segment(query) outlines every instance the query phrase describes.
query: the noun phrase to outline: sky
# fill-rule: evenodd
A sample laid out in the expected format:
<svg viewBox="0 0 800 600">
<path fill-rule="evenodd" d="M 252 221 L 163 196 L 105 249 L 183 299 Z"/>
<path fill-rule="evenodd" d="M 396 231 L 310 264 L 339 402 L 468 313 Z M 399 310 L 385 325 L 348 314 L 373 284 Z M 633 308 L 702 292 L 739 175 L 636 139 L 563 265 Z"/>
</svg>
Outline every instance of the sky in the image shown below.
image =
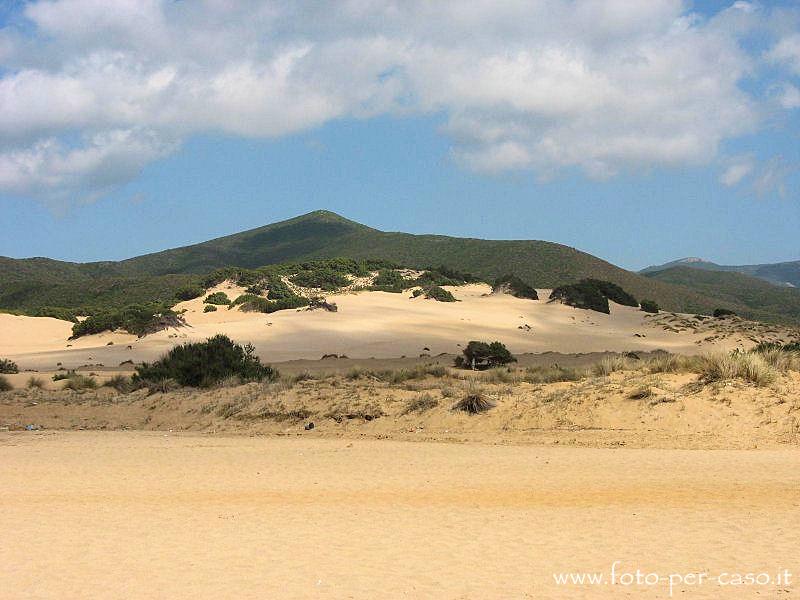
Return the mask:
<svg viewBox="0 0 800 600">
<path fill-rule="evenodd" d="M 43 256 L 74 261 L 113 260 L 214 238 L 324 208 L 379 229 L 501 239 L 542 239 L 570 245 L 630 269 L 695 255 L 728 265 L 800 260 L 800 6 L 797 2 L 630 0 L 425 1 L 345 0 L 339 2 L 232 0 L 0 0 L 0 256 Z"/>
</svg>

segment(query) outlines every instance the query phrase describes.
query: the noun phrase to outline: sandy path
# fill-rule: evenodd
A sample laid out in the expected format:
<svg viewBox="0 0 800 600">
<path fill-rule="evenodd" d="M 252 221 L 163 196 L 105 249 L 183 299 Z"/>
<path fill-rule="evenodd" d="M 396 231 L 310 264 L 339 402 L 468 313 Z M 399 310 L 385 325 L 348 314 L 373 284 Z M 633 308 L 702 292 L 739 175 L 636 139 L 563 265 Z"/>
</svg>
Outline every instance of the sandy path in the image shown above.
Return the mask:
<svg viewBox="0 0 800 600">
<path fill-rule="evenodd" d="M 181 436 L 146 433 L 0 434 L 0 565 L 0 589 L 4 598 L 668 598 L 667 582 L 651 586 L 555 586 L 553 572 L 594 571 L 607 574 L 612 561 L 619 560 L 618 572 L 689 573 L 800 571 L 800 475 L 798 450 L 740 451 L 611 450 L 330 440 Z M 796 598 L 795 585 L 724 586 L 706 581 L 705 585 L 675 585 L 674 598 Z"/>
</svg>

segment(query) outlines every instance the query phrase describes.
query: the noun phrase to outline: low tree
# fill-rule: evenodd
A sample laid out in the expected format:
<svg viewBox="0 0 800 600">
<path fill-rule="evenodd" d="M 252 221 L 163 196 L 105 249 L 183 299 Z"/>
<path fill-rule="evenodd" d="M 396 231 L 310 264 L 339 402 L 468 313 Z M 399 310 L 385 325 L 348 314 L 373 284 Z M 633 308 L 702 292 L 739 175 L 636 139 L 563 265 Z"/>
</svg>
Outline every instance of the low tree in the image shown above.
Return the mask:
<svg viewBox="0 0 800 600">
<path fill-rule="evenodd" d="M 456 366 L 474 369 L 472 370 L 491 368 L 508 364 L 512 362 L 516 362 L 516 358 L 512 355 L 505 345 L 498 341 L 488 343 L 480 341 L 470 341 L 462 352 L 463 356 L 457 357 L 456 362 Z"/>
</svg>

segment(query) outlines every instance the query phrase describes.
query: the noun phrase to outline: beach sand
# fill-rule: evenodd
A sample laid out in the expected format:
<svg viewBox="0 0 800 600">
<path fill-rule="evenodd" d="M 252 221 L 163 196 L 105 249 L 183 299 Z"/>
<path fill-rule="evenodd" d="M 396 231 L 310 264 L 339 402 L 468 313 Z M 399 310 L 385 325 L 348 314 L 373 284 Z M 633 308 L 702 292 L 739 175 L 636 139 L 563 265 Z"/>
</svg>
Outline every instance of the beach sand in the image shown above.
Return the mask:
<svg viewBox="0 0 800 600">
<path fill-rule="evenodd" d="M 553 448 L 360 440 L 231 437 L 145 432 L 0 432 L 0 595 L 4 598 L 284 598 L 434 598 L 439 599 L 668 598 L 668 581 L 647 585 L 555 585 L 553 573 L 596 572 L 608 577 L 612 562 L 619 573 L 706 574 L 800 571 L 800 455 L 797 448 L 748 451 Z M 672 598 L 796 598 L 795 585 L 723 586 L 708 580 L 703 585 L 675 583 Z"/>
</svg>

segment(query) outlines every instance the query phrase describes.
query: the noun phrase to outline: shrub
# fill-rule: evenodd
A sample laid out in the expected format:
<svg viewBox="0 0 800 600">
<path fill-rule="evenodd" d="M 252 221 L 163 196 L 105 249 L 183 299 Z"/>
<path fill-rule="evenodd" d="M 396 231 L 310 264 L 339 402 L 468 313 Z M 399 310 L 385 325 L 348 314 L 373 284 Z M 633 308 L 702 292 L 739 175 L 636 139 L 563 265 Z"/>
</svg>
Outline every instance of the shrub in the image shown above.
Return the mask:
<svg viewBox="0 0 800 600">
<path fill-rule="evenodd" d="M 97 383 L 94 378 L 74 373 L 67 378 L 63 389 L 67 389 L 77 391 L 89 389 L 97 389 Z"/>
<path fill-rule="evenodd" d="M 212 304 L 207 304 L 206 306 L 205 304 L 203 311 L 204 313 L 215 312 L 218 310 L 216 305 Z"/>
<path fill-rule="evenodd" d="M 438 267 L 429 267 L 418 277 L 415 283 L 421 286 L 458 286 L 477 281 L 475 277 L 468 273 L 463 273 L 442 265 Z"/>
<path fill-rule="evenodd" d="M 19 372 L 18 365 L 14 362 L 8 359 L 0 359 L 0 374 L 15 374 Z"/>
<path fill-rule="evenodd" d="M 660 309 L 659 305 L 653 300 L 643 299 L 640 305 L 642 311 L 649 313 L 658 313 Z"/>
<path fill-rule="evenodd" d="M 558 300 L 568 305 L 583 309 L 588 309 L 610 314 L 608 299 L 625 306 L 639 307 L 639 304 L 635 298 L 616 284 L 606 281 L 594 279 L 584 279 L 577 283 L 561 286 L 554 289 L 551 294 L 550 301 Z"/>
<path fill-rule="evenodd" d="M 502 277 L 495 281 L 492 292 L 503 292 L 519 298 L 538 300 L 538 294 L 536 290 L 515 275 L 510 274 Z"/>
<path fill-rule="evenodd" d="M 57 373 L 52 377 L 52 381 L 56 382 L 59 381 L 67 379 L 74 375 L 74 371 L 67 371 L 69 372 Z"/>
<path fill-rule="evenodd" d="M 225 292 L 216 292 L 209 295 L 204 299 L 204 303 L 208 304 L 217 305 L 226 305 L 230 304 L 230 300 Z"/>
<path fill-rule="evenodd" d="M 552 290 L 549 302 L 560 301 L 565 304 L 576 308 L 593 310 L 601 313 L 610 314 L 610 309 L 608 299 L 594 286 L 585 281 L 577 283 L 561 286 Z"/>
<path fill-rule="evenodd" d="M 231 376 L 238 376 L 243 381 L 275 380 L 279 374 L 270 366 L 262 365 L 252 345 L 243 346 L 236 344 L 225 335 L 217 335 L 204 342 L 186 344 L 175 347 L 158 361 L 152 364 L 145 363 L 137 368 L 133 380 L 157 381 L 171 379 L 184 386 L 199 387 L 209 387 Z"/>
<path fill-rule="evenodd" d="M 13 389 L 12 385 L 6 377 L 0 376 L 0 392 L 2 392 L 9 391 Z"/>
<path fill-rule="evenodd" d="M 44 380 L 41 378 L 32 376 L 27 380 L 26 387 L 30 389 L 43 389 L 45 384 Z"/>
<path fill-rule="evenodd" d="M 93 315 L 84 320 L 73 325 L 71 339 L 110 330 L 122 329 L 139 337 L 171 327 L 181 326 L 185 323 L 179 315 L 164 305 L 154 304 L 137 304 L 127 306 L 122 309 L 103 312 Z"/>
<path fill-rule="evenodd" d="M 456 302 L 456 300 L 452 293 L 438 286 L 432 286 L 422 289 L 426 299 L 431 299 L 442 302 Z"/>
<path fill-rule="evenodd" d="M 482 369 L 495 367 L 504 365 L 512 362 L 516 362 L 516 358 L 512 355 L 505 345 L 498 341 L 490 343 L 478 341 L 470 341 L 462 351 L 463 356 L 457 357 L 455 366 L 476 369 Z"/>
<path fill-rule="evenodd" d="M 350 284 L 350 281 L 346 277 L 330 267 L 318 267 L 316 268 L 308 269 L 300 272 L 290 278 L 291 282 L 299 286 L 307 288 L 316 288 L 328 291 L 332 291 L 337 290 Z"/>
<path fill-rule="evenodd" d="M 385 269 L 380 271 L 374 280 L 370 289 L 377 291 L 382 291 L 400 293 L 405 289 L 417 285 L 416 283 L 406 279 L 396 270 Z"/>
<path fill-rule="evenodd" d="M 41 317 L 49 317 L 72 322 L 77 322 L 77 317 L 74 310 L 72 309 L 57 307 L 42 307 L 35 311 L 32 316 Z"/>
<path fill-rule="evenodd" d="M 716 308 L 713 312 L 713 316 L 716 318 L 723 318 L 729 316 L 735 316 L 736 312 L 728 309 L 722 308 Z"/>
<path fill-rule="evenodd" d="M 201 296 L 205 293 L 205 289 L 199 286 L 187 286 L 180 289 L 176 292 L 175 297 L 177 301 L 186 301 L 191 300 L 197 298 Z"/>
</svg>

